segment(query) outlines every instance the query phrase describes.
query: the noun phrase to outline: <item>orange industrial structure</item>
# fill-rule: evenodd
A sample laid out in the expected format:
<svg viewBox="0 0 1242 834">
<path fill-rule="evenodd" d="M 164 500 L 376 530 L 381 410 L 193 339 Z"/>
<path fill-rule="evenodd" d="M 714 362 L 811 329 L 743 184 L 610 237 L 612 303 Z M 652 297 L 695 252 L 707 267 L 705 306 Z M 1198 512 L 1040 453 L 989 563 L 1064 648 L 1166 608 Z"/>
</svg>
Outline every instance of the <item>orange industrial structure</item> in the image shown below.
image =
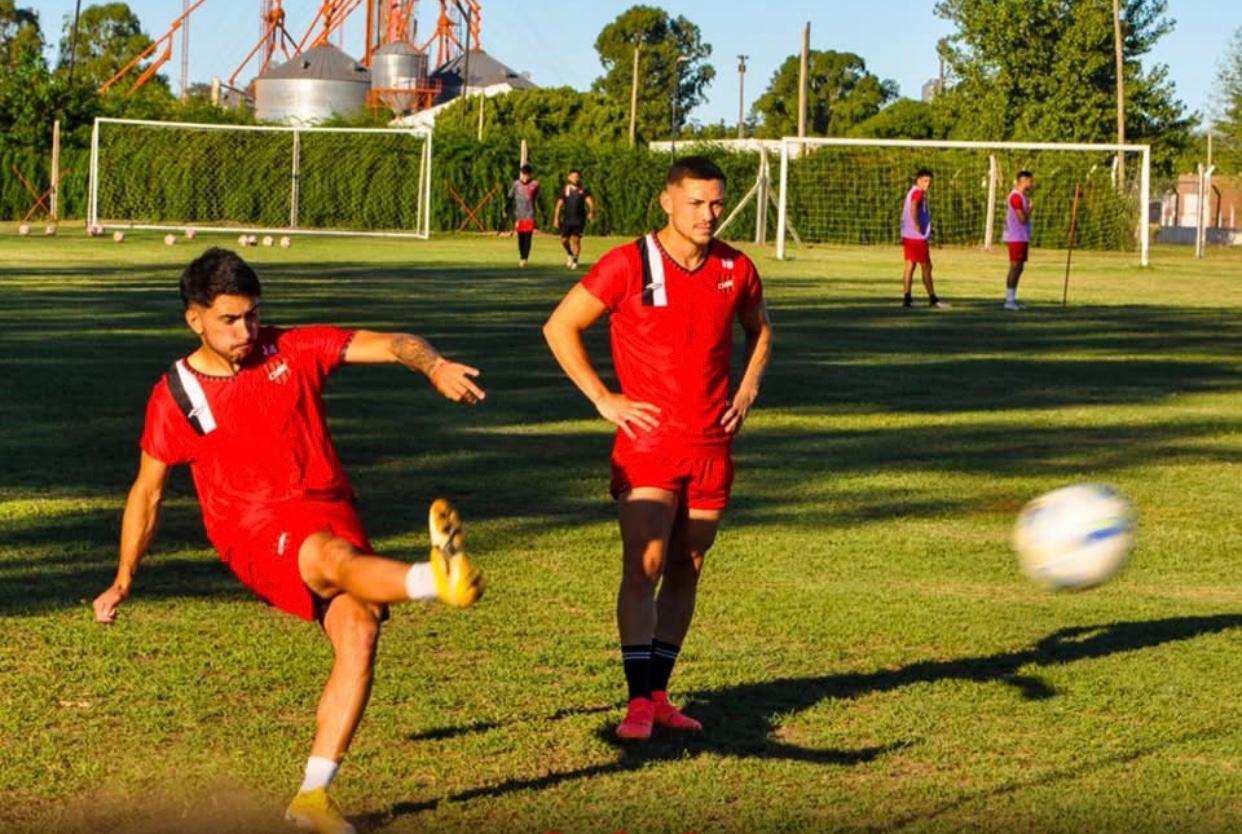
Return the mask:
<svg viewBox="0 0 1242 834">
<path fill-rule="evenodd" d="M 260 0 L 261 35 L 258 41 L 224 83 L 225 87 L 246 97 L 250 95 L 243 73 L 259 58 L 253 78 L 264 74 L 280 54 L 286 62 L 309 50 L 329 43 L 333 34 L 342 34 L 346 20 L 361 6 L 366 6 L 365 41 L 360 63 L 371 69 L 376 53 L 422 56 L 423 71 L 416 76 L 400 78 L 372 88 L 367 100 L 371 107 L 386 105 L 402 111 L 426 109 L 432 105 L 440 91 L 439 82 L 429 81 L 427 69 L 444 66 L 465 53 L 481 50 L 481 5 L 479 0 L 440 0 L 435 29 L 421 45 L 416 44 L 416 0 L 323 0 L 301 38 L 295 40 L 286 27 L 286 14 L 281 0 Z M 144 69 L 126 92 L 131 94 L 146 84 L 171 57 L 176 33 L 187 30 L 189 15 L 206 0 L 183 0 L 184 8 L 166 32 L 98 89 L 103 94 L 162 46 L 159 56 Z M 183 38 L 183 76 L 188 65 L 188 45 Z M 435 52 L 434 65 L 427 60 L 432 46 Z"/>
</svg>

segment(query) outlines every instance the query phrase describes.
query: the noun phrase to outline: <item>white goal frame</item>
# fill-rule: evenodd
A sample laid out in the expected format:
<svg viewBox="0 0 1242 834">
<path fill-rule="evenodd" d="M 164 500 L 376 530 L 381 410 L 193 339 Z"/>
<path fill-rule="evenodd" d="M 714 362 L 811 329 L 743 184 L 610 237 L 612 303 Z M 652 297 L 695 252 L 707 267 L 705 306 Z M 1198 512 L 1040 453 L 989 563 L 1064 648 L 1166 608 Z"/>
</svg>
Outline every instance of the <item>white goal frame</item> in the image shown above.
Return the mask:
<svg viewBox="0 0 1242 834">
<path fill-rule="evenodd" d="M 88 228 L 94 226 L 109 229 L 124 229 L 180 231 L 191 225 L 196 231 L 211 232 L 278 233 L 303 235 L 356 236 L 429 239 L 430 235 L 432 157 L 432 131 L 425 128 L 346 128 L 264 125 L 243 125 L 183 122 L 97 117 L 92 128 L 87 221 Z M 292 148 L 292 162 L 289 179 L 290 197 L 290 217 L 288 226 L 236 225 L 223 225 L 217 222 L 148 223 L 123 221 L 111 217 L 108 223 L 100 224 L 98 214 L 100 182 L 99 173 L 99 142 L 101 127 L 107 124 L 136 125 L 167 129 L 185 129 L 239 132 L 246 131 L 287 134 Z M 298 225 L 298 198 L 300 173 L 299 140 L 301 135 L 316 133 L 359 134 L 402 134 L 423 139 L 419 168 L 417 228 L 406 230 L 376 230 L 304 227 Z"/>
<path fill-rule="evenodd" d="M 804 146 L 845 146 L 950 149 L 1053 151 L 1093 151 L 1119 153 L 1132 152 L 1141 153 L 1141 164 L 1138 219 L 1136 232 L 1140 256 L 1140 266 L 1149 266 L 1149 232 L 1147 215 L 1150 198 L 1151 160 L 1150 144 L 991 142 L 955 140 L 924 140 L 786 137 L 780 139 L 781 154 L 776 245 L 776 258 L 783 261 L 786 254 L 788 178 L 790 157 L 801 155 Z M 989 230 L 991 223 L 990 214 L 994 206 L 994 200 L 989 200 Z"/>
</svg>

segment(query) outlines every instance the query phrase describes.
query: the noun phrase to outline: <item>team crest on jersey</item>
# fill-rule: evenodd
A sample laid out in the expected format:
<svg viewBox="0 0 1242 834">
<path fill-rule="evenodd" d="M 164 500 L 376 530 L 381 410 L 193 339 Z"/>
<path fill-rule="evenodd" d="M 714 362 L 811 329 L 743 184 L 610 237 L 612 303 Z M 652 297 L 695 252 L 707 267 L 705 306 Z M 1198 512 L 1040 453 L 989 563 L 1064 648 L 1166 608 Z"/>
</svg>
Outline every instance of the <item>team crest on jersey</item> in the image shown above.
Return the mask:
<svg viewBox="0 0 1242 834">
<path fill-rule="evenodd" d="M 273 358 L 266 363 L 264 367 L 267 372 L 267 376 L 270 381 L 282 384 L 287 383 L 290 377 L 289 366 L 285 360 L 277 358 Z"/>
<path fill-rule="evenodd" d="M 731 274 L 717 282 L 717 290 L 724 292 L 728 292 L 733 288 L 734 284 L 732 273 L 735 261 L 731 258 L 722 258 L 721 263 L 722 269 L 726 272 Z"/>
</svg>

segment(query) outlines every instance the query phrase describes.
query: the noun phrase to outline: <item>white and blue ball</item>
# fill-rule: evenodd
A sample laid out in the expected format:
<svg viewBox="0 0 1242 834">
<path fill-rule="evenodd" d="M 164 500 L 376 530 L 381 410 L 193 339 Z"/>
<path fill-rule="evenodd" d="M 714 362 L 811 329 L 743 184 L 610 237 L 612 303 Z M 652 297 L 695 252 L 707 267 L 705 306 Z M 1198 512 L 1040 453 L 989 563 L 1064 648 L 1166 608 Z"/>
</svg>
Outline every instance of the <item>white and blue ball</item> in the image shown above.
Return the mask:
<svg viewBox="0 0 1242 834">
<path fill-rule="evenodd" d="M 1020 512 L 1013 533 L 1013 543 L 1024 573 L 1039 584 L 1052 589 L 1084 589 L 1104 583 L 1123 566 L 1133 546 L 1136 518 L 1133 507 L 1125 497 L 1107 485 L 1092 483 L 1081 483 L 1053 490 L 1029 502 Z"/>
</svg>

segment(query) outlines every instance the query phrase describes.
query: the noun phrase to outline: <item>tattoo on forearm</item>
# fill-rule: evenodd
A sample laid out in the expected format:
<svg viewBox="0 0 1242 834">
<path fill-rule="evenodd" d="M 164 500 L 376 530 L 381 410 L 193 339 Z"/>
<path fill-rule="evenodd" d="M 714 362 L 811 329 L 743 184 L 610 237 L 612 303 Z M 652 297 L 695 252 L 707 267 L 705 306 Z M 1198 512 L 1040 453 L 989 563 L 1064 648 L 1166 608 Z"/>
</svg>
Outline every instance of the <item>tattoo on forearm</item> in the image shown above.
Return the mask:
<svg viewBox="0 0 1242 834">
<path fill-rule="evenodd" d="M 433 366 L 440 355 L 428 342 L 420 337 L 402 334 L 396 337 L 393 344 L 393 352 L 400 362 L 408 368 L 429 375 Z"/>
</svg>

